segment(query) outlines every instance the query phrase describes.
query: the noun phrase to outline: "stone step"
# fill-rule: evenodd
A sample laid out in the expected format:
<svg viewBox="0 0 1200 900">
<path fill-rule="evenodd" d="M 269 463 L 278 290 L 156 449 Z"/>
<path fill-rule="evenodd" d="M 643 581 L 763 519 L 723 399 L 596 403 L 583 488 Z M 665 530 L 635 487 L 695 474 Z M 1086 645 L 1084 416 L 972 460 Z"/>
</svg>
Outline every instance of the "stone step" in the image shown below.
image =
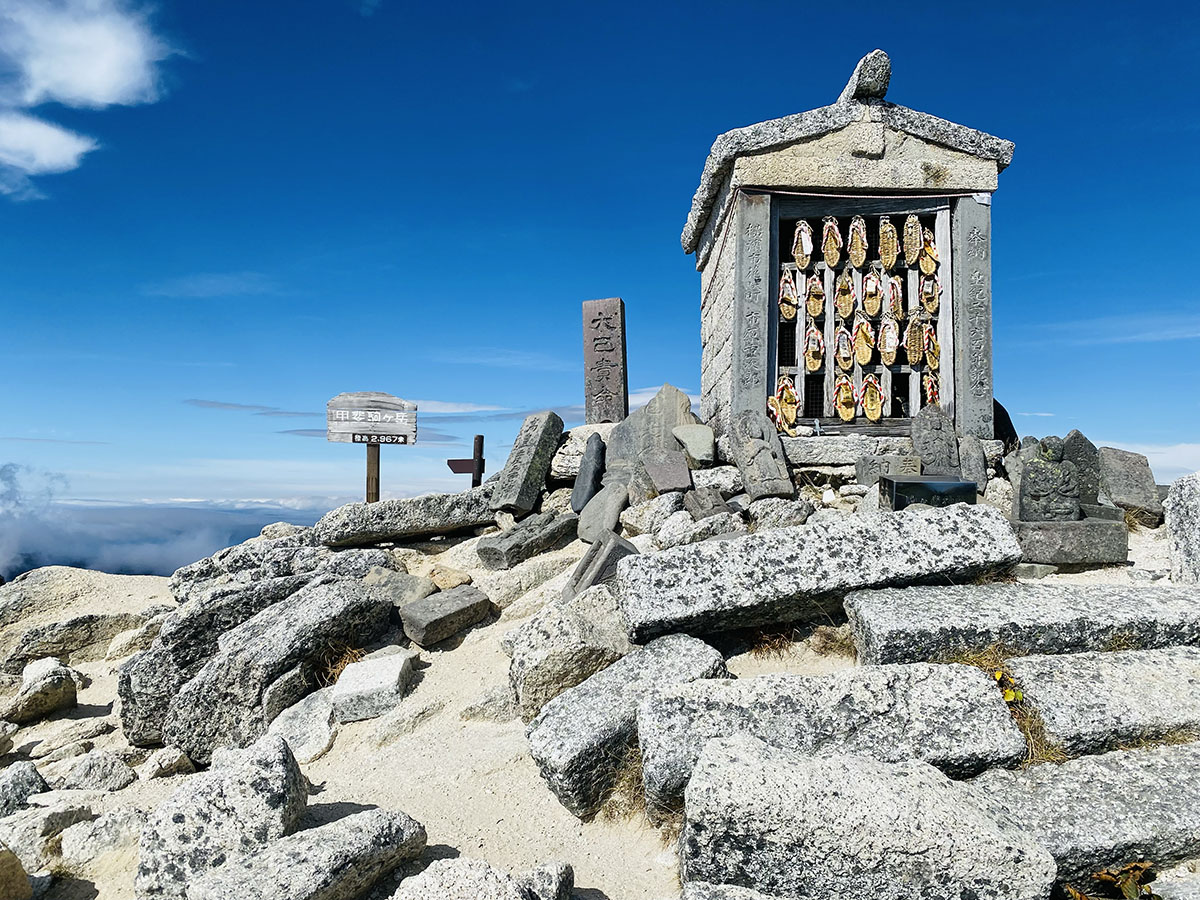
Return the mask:
<svg viewBox="0 0 1200 900">
<path fill-rule="evenodd" d="M 531 753 L 547 783 L 563 805 L 581 819 L 594 813 L 608 794 L 616 774 L 636 736 L 637 706 L 652 692 L 681 682 L 728 675 L 722 655 L 700 640 L 682 635 L 668 635 L 640 648 L 550 700 L 527 729 Z"/>
<path fill-rule="evenodd" d="M 1188 744 L 1139 750 L 1118 751 L 1076 759 L 1057 765 L 1043 764 L 1016 771 L 994 769 L 964 784 L 985 808 L 999 816 L 1007 816 L 1054 857 L 1058 866 L 1058 879 L 1091 894 L 1090 873 L 1141 859 L 1151 860 L 1161 869 L 1200 855 L 1200 744 Z"/>
<path fill-rule="evenodd" d="M 917 510 L 870 518 L 849 517 L 817 527 L 803 526 L 760 532 L 727 541 L 695 544 L 625 559 L 618 565 L 617 588 L 632 640 L 638 643 L 665 632 L 684 631 L 695 634 L 819 617 L 830 602 L 852 590 L 936 579 L 960 579 L 1009 568 L 1020 561 L 1020 548 L 1006 519 L 992 507 L 959 504 L 945 509 Z"/>
<path fill-rule="evenodd" d="M 919 897 L 929 900 L 955 900 L 972 897 L 994 900 L 1045 900 L 1056 878 L 1053 859 L 1034 839 L 1007 819 L 993 817 L 970 800 L 972 792 L 925 762 L 911 761 L 898 764 L 839 754 L 819 755 L 769 746 L 749 736 L 716 739 L 707 743 L 686 791 L 684 824 L 680 844 L 682 880 L 734 885 L 785 897 L 884 898 Z"/>
<path fill-rule="evenodd" d="M 708 740 L 742 734 L 754 736 L 774 746 L 812 752 L 837 752 L 859 754 L 890 762 L 921 758 L 953 776 L 967 777 L 996 766 L 1017 765 L 1026 753 L 1026 744 L 991 676 L 977 668 L 961 665 L 910 665 L 857 668 L 822 676 L 771 674 L 748 679 L 699 681 L 666 689 L 643 702 L 638 712 L 638 736 L 650 814 L 676 809 L 696 762 Z"/>
<path fill-rule="evenodd" d="M 1101 752 L 1144 739 L 1159 739 L 1175 733 L 1200 731 L 1200 647 L 1173 647 L 1149 650 L 1029 656 L 1008 660 L 1008 668 L 1028 703 L 1041 715 L 1047 738 L 1073 755 Z"/>
<path fill-rule="evenodd" d="M 999 644 L 1008 655 L 1053 654 L 1190 645 L 1200 643 L 1200 587 L 1043 584 L 990 584 L 973 586 L 929 586 L 856 591 L 846 596 L 845 605 L 861 664 L 870 664 L 949 660 Z"/>
</svg>

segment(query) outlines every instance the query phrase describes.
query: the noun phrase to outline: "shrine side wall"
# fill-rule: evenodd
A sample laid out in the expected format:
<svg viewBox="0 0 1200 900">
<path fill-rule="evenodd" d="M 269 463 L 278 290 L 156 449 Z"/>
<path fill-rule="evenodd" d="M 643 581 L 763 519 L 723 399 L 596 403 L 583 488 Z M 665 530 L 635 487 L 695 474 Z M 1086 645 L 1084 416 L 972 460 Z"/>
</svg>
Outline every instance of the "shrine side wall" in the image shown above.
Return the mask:
<svg viewBox="0 0 1200 900">
<path fill-rule="evenodd" d="M 701 418 L 721 433 L 728 421 L 731 401 L 732 327 L 735 286 L 734 275 L 735 248 L 732 241 L 726 241 L 723 249 L 720 244 L 724 234 L 715 235 L 718 248 L 708 256 L 707 264 L 701 269 Z M 731 225 L 727 219 L 722 232 Z"/>
</svg>

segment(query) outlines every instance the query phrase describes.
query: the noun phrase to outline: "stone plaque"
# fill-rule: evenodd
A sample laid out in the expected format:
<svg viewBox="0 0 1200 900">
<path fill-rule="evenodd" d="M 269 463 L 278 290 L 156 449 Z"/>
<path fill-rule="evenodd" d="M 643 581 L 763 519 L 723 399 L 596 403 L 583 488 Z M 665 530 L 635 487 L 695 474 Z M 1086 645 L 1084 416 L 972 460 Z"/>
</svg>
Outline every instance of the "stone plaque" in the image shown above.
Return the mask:
<svg viewBox="0 0 1200 900">
<path fill-rule="evenodd" d="M 383 392 L 350 392 L 339 394 L 327 403 L 327 440 L 334 442 L 346 442 L 376 444 L 415 444 L 417 428 L 417 404 Z"/>
<path fill-rule="evenodd" d="M 1051 435 L 1041 441 L 1037 455 L 1024 462 L 1020 479 L 1020 487 L 1016 495 L 1016 519 L 1029 522 L 1074 521 L 1081 518 L 1080 483 L 1077 469 L 1074 463 L 1063 458 L 1063 439 Z"/>
<path fill-rule="evenodd" d="M 994 435 L 991 326 L 992 297 L 990 243 L 990 194 L 979 194 L 957 200 L 953 210 L 952 222 L 954 329 L 954 386 L 956 426 L 960 433 L 991 440 Z"/>
<path fill-rule="evenodd" d="M 621 422 L 628 414 L 628 395 L 624 303 L 619 297 L 586 301 L 582 304 L 583 314 L 585 397 L 585 419 L 587 424 Z"/>
<path fill-rule="evenodd" d="M 869 486 L 875 485 L 881 475 L 921 475 L 921 462 L 919 457 L 908 455 L 881 455 L 865 454 L 857 459 L 855 463 L 857 484 Z"/>
<path fill-rule="evenodd" d="M 769 195 L 738 194 L 736 222 L 736 273 L 732 357 L 731 413 L 735 416 L 742 411 L 764 412 L 768 393 L 767 376 L 769 331 L 770 201 Z"/>
</svg>

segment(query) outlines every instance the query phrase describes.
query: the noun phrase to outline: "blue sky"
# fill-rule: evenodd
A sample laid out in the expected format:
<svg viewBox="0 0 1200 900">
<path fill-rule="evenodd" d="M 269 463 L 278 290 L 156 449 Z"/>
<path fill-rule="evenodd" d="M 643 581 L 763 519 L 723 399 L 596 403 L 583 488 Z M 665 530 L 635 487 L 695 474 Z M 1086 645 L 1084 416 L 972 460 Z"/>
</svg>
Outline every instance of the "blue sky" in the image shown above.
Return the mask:
<svg viewBox="0 0 1200 900">
<path fill-rule="evenodd" d="M 1200 312 L 1196 274 L 1198 14 L 1185 4 L 859 4 L 850 23 L 843 8 L 776 3 L 422 4 L 377 0 L 128 4 L 119 0 L 0 0 L 0 271 L 5 339 L 0 457 L 65 501 L 269 500 L 320 508 L 362 492 L 363 448 L 323 440 L 324 402 L 343 390 L 384 390 L 421 403 L 421 444 L 383 450 L 384 496 L 464 486 L 443 460 L 468 454 L 472 433 L 485 433 L 494 472 L 526 411 L 555 406 L 581 418 L 580 301 L 620 295 L 628 307 L 630 388 L 699 387 L 699 277 L 678 239 L 709 145 L 720 131 L 833 102 L 859 56 L 881 45 L 894 61 L 889 99 L 1016 141 L 1015 161 L 1001 176 L 994 206 L 995 386 L 1022 433 L 1063 433 L 1077 426 L 1095 440 L 1148 451 L 1162 481 L 1200 467 Z"/>
</svg>

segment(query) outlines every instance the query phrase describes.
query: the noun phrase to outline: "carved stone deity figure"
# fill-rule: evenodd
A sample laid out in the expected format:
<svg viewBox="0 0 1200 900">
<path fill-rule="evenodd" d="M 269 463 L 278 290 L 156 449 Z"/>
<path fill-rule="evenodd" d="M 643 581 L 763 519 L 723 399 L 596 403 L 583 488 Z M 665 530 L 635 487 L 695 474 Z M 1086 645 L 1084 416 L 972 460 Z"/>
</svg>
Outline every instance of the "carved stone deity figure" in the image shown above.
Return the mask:
<svg viewBox="0 0 1200 900">
<path fill-rule="evenodd" d="M 731 424 L 729 435 L 732 453 L 745 482 L 746 492 L 752 500 L 768 497 L 794 497 L 795 489 L 788 470 L 781 441 L 774 425 L 762 411 L 745 410 L 735 416 Z"/>
<path fill-rule="evenodd" d="M 1036 455 L 1025 461 L 1021 475 L 1016 518 L 1022 521 L 1074 521 L 1081 518 L 1079 473 L 1075 463 L 1064 459 L 1064 443 L 1061 438 L 1052 436 L 1041 441 Z"/>
<path fill-rule="evenodd" d="M 961 473 L 958 440 L 954 424 L 938 406 L 930 405 L 921 409 L 911 421 L 911 435 L 915 451 L 920 458 L 923 472 L 927 475 L 938 475 L 959 478 Z"/>
</svg>

